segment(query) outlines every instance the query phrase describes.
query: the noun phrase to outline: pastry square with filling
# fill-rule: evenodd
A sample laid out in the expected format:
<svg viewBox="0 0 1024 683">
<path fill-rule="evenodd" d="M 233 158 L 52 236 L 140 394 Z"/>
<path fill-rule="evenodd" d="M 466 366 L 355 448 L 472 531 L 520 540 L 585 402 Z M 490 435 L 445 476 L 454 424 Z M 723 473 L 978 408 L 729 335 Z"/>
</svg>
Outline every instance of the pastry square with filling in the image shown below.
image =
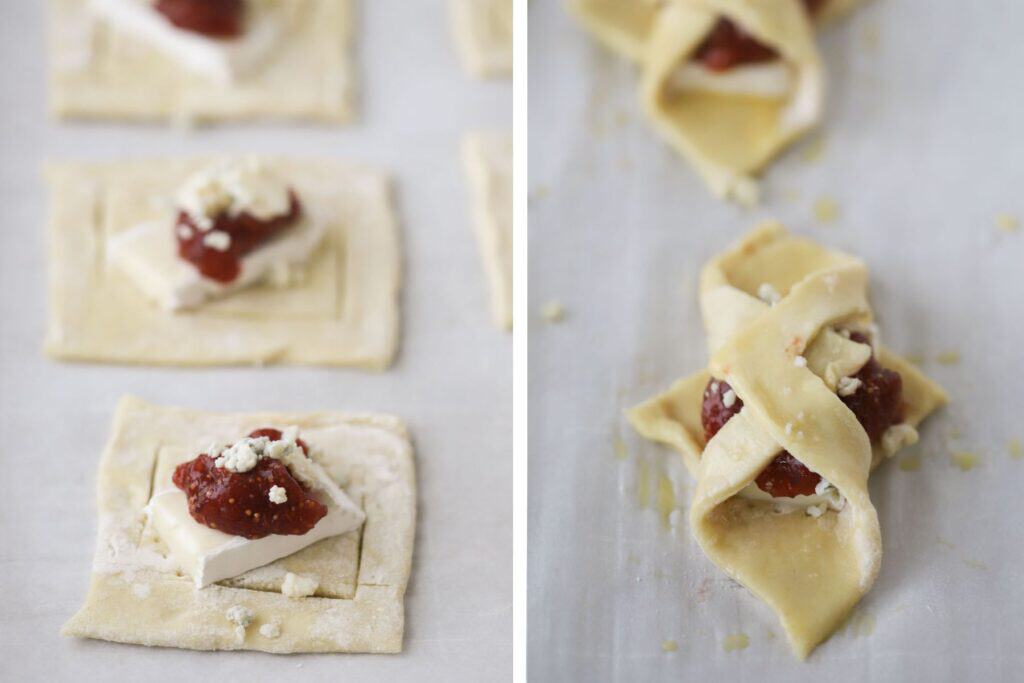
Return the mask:
<svg viewBox="0 0 1024 683">
<path fill-rule="evenodd" d="M 352 12 L 350 0 L 258 0 L 263 5 L 269 5 L 280 25 L 278 37 L 259 66 L 225 84 L 200 71 L 186 69 L 178 59 L 153 47 L 153 42 L 115 27 L 92 6 L 95 0 L 50 0 L 50 110 L 60 118 L 203 122 L 216 122 L 261 119 L 306 120 L 335 124 L 351 120 L 353 113 L 354 69 L 351 56 Z"/>
<path fill-rule="evenodd" d="M 172 218 L 175 192 L 189 176 L 208 165 L 209 159 L 58 163 L 47 171 L 51 191 L 49 257 L 49 321 L 45 349 L 48 355 L 64 360 L 189 366 L 282 363 L 386 368 L 394 355 L 398 340 L 401 261 L 398 228 L 391 201 L 390 179 L 375 171 L 324 160 L 271 159 L 266 162 L 295 188 L 307 209 L 325 218 L 329 225 L 325 240 L 313 256 L 302 279 L 283 286 L 267 283 L 244 289 L 193 310 L 171 313 L 150 302 L 130 278 L 111 264 L 107 250 L 111 237 L 144 221 Z"/>
<path fill-rule="evenodd" d="M 317 652 L 400 653 L 404 627 L 404 595 L 410 572 L 415 530 L 415 477 L 412 447 L 402 421 L 392 416 L 330 412 L 300 413 L 217 413 L 154 406 L 134 397 L 124 397 L 117 408 L 110 439 L 100 462 L 98 478 L 98 540 L 91 581 L 84 607 L 63 626 L 63 635 L 146 645 L 208 650 L 246 649 L 280 653 Z M 167 486 L 175 465 L 193 458 L 210 440 L 228 442 L 261 427 L 281 428 L 294 425 L 312 449 L 313 457 L 366 513 L 365 525 L 345 535 L 325 539 L 291 555 L 231 579 L 198 590 L 190 577 L 178 570 L 143 512 L 153 493 Z M 295 598 L 281 593 L 288 572 L 319 581 L 313 596 Z M 242 626 L 234 615 L 240 609 L 251 618 Z"/>
<path fill-rule="evenodd" d="M 455 36 L 461 59 L 466 70 L 475 76 L 483 78 L 507 77 L 511 75 L 513 62 L 513 0 L 450 0 L 450 5 Z"/>
<path fill-rule="evenodd" d="M 512 134 L 497 132 L 474 132 L 466 135 L 463 141 L 463 159 L 473 196 L 473 212 L 480 251 L 491 292 L 493 319 L 499 327 L 510 329 L 512 324 Z"/>
</svg>

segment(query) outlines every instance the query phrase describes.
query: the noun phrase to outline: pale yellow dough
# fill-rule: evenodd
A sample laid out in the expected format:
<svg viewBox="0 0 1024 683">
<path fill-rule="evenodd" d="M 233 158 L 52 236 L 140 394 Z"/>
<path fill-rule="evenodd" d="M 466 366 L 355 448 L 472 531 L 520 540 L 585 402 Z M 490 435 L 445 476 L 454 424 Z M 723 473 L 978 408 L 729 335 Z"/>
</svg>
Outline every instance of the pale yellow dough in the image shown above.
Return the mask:
<svg viewBox="0 0 1024 683">
<path fill-rule="evenodd" d="M 780 224 L 762 225 L 733 248 L 709 262 L 702 272 L 700 298 L 712 357 L 708 370 L 676 382 L 669 390 L 628 411 L 630 421 L 644 437 L 675 447 L 698 483 L 690 511 L 691 530 L 709 558 L 772 607 L 780 617 L 795 653 L 802 658 L 832 633 L 875 580 L 881 557 L 880 529 L 867 487 L 869 471 L 884 458 L 880 448 L 873 450 L 865 431 L 836 394 L 837 379 L 855 374 L 870 356 L 870 347 L 853 342 L 835 331 L 834 326 L 850 325 L 868 329 L 872 317 L 867 298 L 867 269 L 861 261 L 788 234 Z M 847 500 L 844 509 L 815 518 L 800 511 L 778 514 L 771 504 L 736 497 L 783 448 L 834 485 Z M 948 400 L 943 390 L 908 363 L 881 348 L 880 364 L 902 374 L 906 424 L 915 426 Z M 744 407 L 706 444 L 701 423 L 702 394 L 711 377 L 729 382 Z M 770 285 L 783 296 L 773 307 L 757 298 L 762 283 Z"/>
<path fill-rule="evenodd" d="M 401 652 L 404 626 L 404 595 L 410 572 L 415 528 L 415 475 L 412 449 L 403 422 L 391 416 L 329 412 L 307 413 L 216 413 L 152 406 L 135 397 L 123 397 L 117 409 L 110 439 L 100 463 L 98 479 L 99 531 L 93 574 L 84 607 L 62 627 L 62 635 L 145 645 L 207 650 L 247 649 L 279 653 L 316 652 Z M 176 569 L 165 548 L 148 525 L 143 510 L 155 488 L 165 486 L 175 465 L 196 456 L 212 439 L 227 443 L 262 426 L 281 428 L 297 424 L 314 457 L 367 513 L 365 526 L 344 536 L 326 539 L 299 552 L 231 580 L 200 589 Z M 289 599 L 280 592 L 287 571 L 319 580 L 315 596 Z M 235 606 L 252 610 L 254 622 L 240 629 L 227 614 Z M 272 639 L 259 631 L 264 624 L 278 624 L 281 635 Z"/>
<path fill-rule="evenodd" d="M 494 132 L 473 132 L 464 136 L 462 150 L 467 175 L 473 194 L 473 212 L 480 252 L 491 291 L 492 313 L 495 324 L 504 329 L 510 329 L 512 324 L 512 137 L 510 133 Z"/>
<path fill-rule="evenodd" d="M 465 69 L 473 75 L 482 78 L 507 77 L 511 75 L 513 66 L 513 0 L 449 0 L 454 33 L 460 56 Z"/>
<path fill-rule="evenodd" d="M 287 17 L 288 31 L 265 68 L 227 87 L 182 68 L 176 61 L 133 37 L 116 31 L 89 11 L 88 0 L 49 0 L 51 16 L 50 47 L 50 108 L 54 115 L 65 118 L 214 122 L 259 119 L 305 120 L 340 124 L 353 118 L 354 69 L 351 56 L 352 24 L 350 0 L 288 0 L 281 5 Z"/>
<path fill-rule="evenodd" d="M 573 0 L 570 6 L 602 43 L 641 65 L 641 100 L 654 128 L 682 155 L 690 161 L 716 195 L 747 204 L 756 203 L 758 190 L 754 177 L 781 150 L 820 121 L 824 89 L 824 76 L 814 38 L 814 28 L 800 0 Z M 699 90 L 678 91 L 669 85 L 676 70 L 689 59 L 721 17 L 729 18 L 775 50 L 794 73 L 796 85 L 790 97 L 782 99 L 716 94 Z M 859 0 L 834 0 L 824 7 L 818 18 L 823 22 L 843 13 Z"/>
<path fill-rule="evenodd" d="M 401 258 L 398 228 L 391 204 L 389 179 L 378 172 L 329 161 L 271 159 L 267 162 L 296 189 L 306 211 L 325 217 L 330 226 L 325 243 L 318 249 L 302 281 L 286 286 L 258 285 L 186 312 L 170 313 L 150 302 L 129 278 L 106 262 L 106 243 L 111 236 L 146 220 L 161 219 L 173 224 L 175 192 L 181 183 L 210 159 L 55 164 L 48 169 L 51 197 L 49 287 L 49 327 L 45 345 L 47 354 L 57 359 L 164 365 L 212 365 L 282 363 L 351 366 L 382 370 L 390 364 L 398 343 Z"/>
</svg>

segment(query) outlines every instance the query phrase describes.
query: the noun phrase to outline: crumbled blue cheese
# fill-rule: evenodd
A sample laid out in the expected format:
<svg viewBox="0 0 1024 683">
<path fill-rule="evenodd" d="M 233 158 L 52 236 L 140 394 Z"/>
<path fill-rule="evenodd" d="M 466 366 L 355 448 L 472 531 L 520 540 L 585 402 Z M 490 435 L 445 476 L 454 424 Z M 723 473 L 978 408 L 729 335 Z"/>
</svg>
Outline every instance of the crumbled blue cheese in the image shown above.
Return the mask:
<svg viewBox="0 0 1024 683">
<path fill-rule="evenodd" d="M 837 392 L 840 397 L 847 397 L 853 395 L 859 389 L 862 384 L 860 379 L 852 377 L 841 377 L 837 384 Z"/>
<path fill-rule="evenodd" d="M 255 613 L 250 609 L 241 605 L 234 605 L 227 610 L 226 615 L 229 621 L 244 629 L 252 624 L 255 619 Z"/>
<path fill-rule="evenodd" d="M 286 575 L 282 584 L 281 590 L 284 595 L 291 598 L 299 598 L 313 595 L 316 591 L 319 585 L 318 579 L 308 576 L 296 574 L 289 572 Z"/>
<path fill-rule="evenodd" d="M 245 212 L 260 220 L 268 220 L 288 214 L 292 205 L 289 189 L 284 181 L 258 159 L 250 158 L 240 162 L 227 162 L 202 170 L 188 179 L 179 191 L 177 199 L 179 207 L 185 212 L 200 231 L 210 231 L 213 227 L 215 218 L 225 212 L 233 217 Z"/>
<path fill-rule="evenodd" d="M 274 639 L 279 637 L 281 633 L 281 628 L 279 620 L 274 620 L 270 622 L 262 624 L 259 628 L 259 633 L 263 636 L 270 639 Z"/>
<path fill-rule="evenodd" d="M 801 355 L 797 355 L 794 359 L 794 365 L 801 368 L 806 367 L 808 362 L 805 357 Z"/>
<path fill-rule="evenodd" d="M 737 397 L 734 391 L 731 388 L 725 392 L 722 397 L 722 401 L 725 408 L 730 408 L 736 403 Z"/>
<path fill-rule="evenodd" d="M 270 501 L 275 504 L 282 504 L 288 501 L 286 490 L 280 486 L 275 485 L 270 488 L 268 496 Z"/>
<path fill-rule="evenodd" d="M 762 283 L 758 289 L 758 298 L 770 305 L 773 305 L 781 301 L 782 297 L 781 295 L 775 287 L 769 283 Z"/>
<path fill-rule="evenodd" d="M 214 230 L 206 233 L 203 238 L 203 242 L 204 246 L 217 251 L 226 252 L 230 247 L 232 242 L 230 234 L 226 232 L 218 230 Z"/>
<path fill-rule="evenodd" d="M 298 431 L 297 427 L 290 427 L 282 432 L 282 438 L 274 441 L 264 436 L 254 438 L 246 437 L 238 441 L 234 444 L 222 450 L 215 444 L 211 445 L 209 455 L 215 458 L 215 465 L 236 473 L 243 473 L 252 470 L 262 458 L 271 458 L 281 460 L 292 469 L 294 451 L 298 450 L 297 439 Z"/>
</svg>

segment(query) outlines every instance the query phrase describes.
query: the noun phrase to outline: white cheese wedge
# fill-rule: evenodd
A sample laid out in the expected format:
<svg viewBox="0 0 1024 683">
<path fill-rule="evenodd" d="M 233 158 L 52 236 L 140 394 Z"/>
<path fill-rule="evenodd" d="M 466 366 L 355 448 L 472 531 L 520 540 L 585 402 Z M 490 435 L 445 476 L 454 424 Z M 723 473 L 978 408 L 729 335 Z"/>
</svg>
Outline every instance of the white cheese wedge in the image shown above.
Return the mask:
<svg viewBox="0 0 1024 683">
<path fill-rule="evenodd" d="M 283 15 L 269 3 L 250 3 L 244 33 L 237 38 L 227 39 L 210 38 L 199 33 L 178 28 L 153 7 L 153 0 L 91 0 L 90 8 L 119 31 L 130 35 L 175 59 L 185 68 L 221 83 L 229 83 L 245 77 L 260 68 L 273 53 L 285 31 Z"/>
<path fill-rule="evenodd" d="M 671 78 L 671 87 L 678 91 L 697 90 L 726 95 L 755 97 L 775 99 L 785 99 L 792 94 L 795 82 L 793 71 L 782 59 L 770 62 L 740 65 L 722 72 L 710 70 L 701 63 L 687 62 L 677 69 Z"/>
<path fill-rule="evenodd" d="M 827 480 L 821 479 L 813 495 L 800 495 L 793 497 L 775 497 L 759 488 L 753 481 L 735 495 L 743 498 L 771 503 L 777 507 L 780 511 L 787 512 L 802 510 L 813 516 L 818 516 L 826 510 L 831 509 L 839 511 L 845 506 L 845 499 Z"/>
<path fill-rule="evenodd" d="M 209 299 L 218 298 L 305 264 L 322 241 L 326 232 L 325 222 L 305 214 L 295 224 L 272 240 L 242 258 L 240 273 L 234 281 L 224 284 L 202 276 L 195 266 L 180 257 L 174 232 L 175 227 L 166 220 L 158 220 L 141 223 L 112 237 L 108 243 L 108 261 L 112 267 L 127 275 L 144 294 L 163 308 L 172 311 L 196 308 Z"/>
<path fill-rule="evenodd" d="M 294 553 L 323 539 L 347 533 L 359 528 L 365 520 L 365 515 L 317 463 L 305 458 L 304 474 L 312 476 L 316 483 L 311 493 L 328 507 L 328 513 L 305 535 L 271 535 L 258 539 L 248 539 L 223 533 L 196 522 L 189 513 L 186 493 L 176 489 L 166 489 L 154 495 L 146 509 L 152 527 L 170 551 L 171 557 L 179 567 L 193 578 L 197 587 L 201 588 L 215 582 L 238 576 L 248 571 Z"/>
</svg>

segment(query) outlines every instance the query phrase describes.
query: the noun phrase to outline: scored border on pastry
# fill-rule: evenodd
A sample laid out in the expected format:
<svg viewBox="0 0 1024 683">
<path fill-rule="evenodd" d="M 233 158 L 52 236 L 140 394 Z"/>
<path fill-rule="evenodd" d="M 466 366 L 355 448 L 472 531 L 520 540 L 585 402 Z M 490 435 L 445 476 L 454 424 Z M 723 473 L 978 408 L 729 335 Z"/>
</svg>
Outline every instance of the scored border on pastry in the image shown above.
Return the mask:
<svg viewBox="0 0 1024 683">
<path fill-rule="evenodd" d="M 513 41 L 512 37 L 513 5 L 512 0 L 449 0 L 452 25 L 461 60 L 466 70 L 478 78 L 510 77 L 513 67 Z"/>
<path fill-rule="evenodd" d="M 690 510 L 691 529 L 708 558 L 773 608 L 782 622 L 794 651 L 802 658 L 832 633 L 872 584 L 878 571 L 882 550 L 877 516 L 866 487 L 870 470 L 918 437 L 915 428 L 931 413 L 949 401 L 944 391 L 916 368 L 878 345 L 873 331 L 870 348 L 849 330 L 874 330 L 871 309 L 867 301 L 867 267 L 859 260 L 789 234 L 779 223 L 764 224 L 706 265 L 701 275 L 700 299 L 711 355 L 709 369 L 676 382 L 668 390 L 629 410 L 628 419 L 643 437 L 676 448 L 697 484 Z M 868 365 L 873 354 L 883 370 L 899 372 L 902 388 L 897 416 L 880 442 L 872 442 L 855 413 L 839 397 L 855 395 L 860 381 L 850 379 Z M 765 493 L 759 482 L 781 453 L 788 455 L 839 495 L 831 510 L 810 504 L 805 515 L 788 502 L 798 500 Z M 706 440 L 705 402 L 716 383 L 726 383 L 730 396 L 723 404 L 736 410 Z M 744 496 L 752 485 L 760 490 Z"/>
<path fill-rule="evenodd" d="M 353 117 L 354 69 L 351 56 L 352 31 L 351 0 L 288 0 L 288 28 L 272 64 L 257 74 L 228 86 L 192 73 L 142 41 L 116 31 L 89 11 L 88 0 L 50 0 L 50 109 L 54 115 L 64 118 L 212 122 L 263 119 L 309 120 L 335 124 L 349 121 Z"/>
<path fill-rule="evenodd" d="M 187 366 L 282 363 L 351 366 L 382 370 L 390 364 L 398 344 L 401 250 L 388 177 L 373 170 L 322 160 L 273 159 L 269 161 L 305 198 L 306 206 L 331 222 L 325 244 L 315 256 L 303 281 L 284 288 L 263 285 L 240 291 L 190 312 L 169 313 L 148 301 L 129 280 L 106 261 L 106 243 L 110 236 L 141 221 L 164 216 L 179 184 L 209 160 L 154 160 L 58 163 L 47 168 L 50 188 L 49 321 L 45 350 L 51 357 L 66 360 Z"/>
<path fill-rule="evenodd" d="M 495 324 L 504 329 L 510 329 L 512 324 L 512 137 L 510 133 L 477 131 L 464 135 L 462 153 L 467 176 L 473 192 L 473 213 L 480 253 L 491 291 L 492 313 Z"/>
<path fill-rule="evenodd" d="M 98 474 L 99 531 L 92 576 L 84 607 L 62 627 L 62 635 L 145 645 L 207 650 L 242 649 L 282 653 L 313 652 L 400 653 L 404 628 L 404 596 L 410 573 L 415 529 L 415 475 L 412 448 L 402 421 L 390 416 L 333 412 L 295 413 L 218 413 L 154 406 L 130 395 L 120 400 Z M 266 425 L 296 425 L 314 447 L 319 463 L 365 509 L 366 526 L 345 536 L 325 539 L 299 552 L 231 580 L 196 590 L 192 579 L 176 570 L 142 512 L 153 492 L 155 477 L 179 460 L 188 459 L 212 439 L 228 440 Z M 321 579 L 315 596 L 294 599 L 280 593 L 285 572 L 303 573 Z M 240 627 L 228 614 L 233 607 L 252 611 L 252 624 Z M 267 634 L 259 626 L 273 623 L 277 629 Z"/>
</svg>

